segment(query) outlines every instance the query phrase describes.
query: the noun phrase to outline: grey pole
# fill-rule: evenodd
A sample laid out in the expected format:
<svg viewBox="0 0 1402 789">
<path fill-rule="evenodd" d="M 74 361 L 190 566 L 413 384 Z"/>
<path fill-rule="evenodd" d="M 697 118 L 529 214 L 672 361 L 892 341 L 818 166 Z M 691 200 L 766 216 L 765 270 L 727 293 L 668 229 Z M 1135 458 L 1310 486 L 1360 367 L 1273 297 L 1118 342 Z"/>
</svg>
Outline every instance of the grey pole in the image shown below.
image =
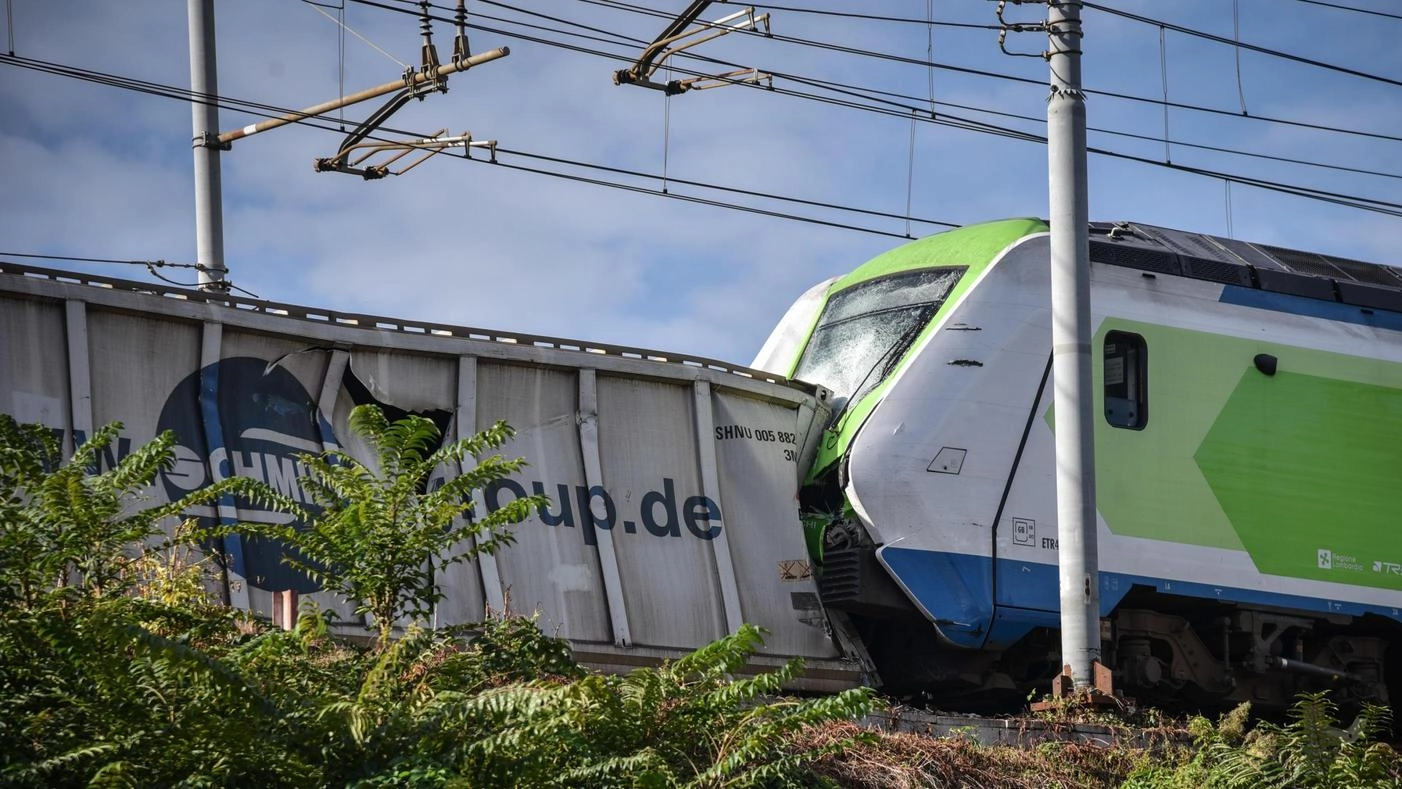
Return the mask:
<svg viewBox="0 0 1402 789">
<path fill-rule="evenodd" d="M 1055 438 L 1062 660 L 1071 667 L 1075 687 L 1084 689 L 1093 682 L 1092 663 L 1100 658 L 1098 566 L 1093 428 L 1094 424 L 1090 312 L 1089 247 L 1085 97 L 1081 87 L 1081 0 L 1049 0 L 1050 92 L 1048 103 L 1049 198 Z"/>
<path fill-rule="evenodd" d="M 228 290 L 223 252 L 222 203 L 218 133 L 218 123 L 215 30 L 213 0 L 188 0 L 188 15 L 192 108 L 197 248 L 197 262 L 201 267 L 199 271 L 199 287 L 203 290 L 223 292 Z"/>
</svg>

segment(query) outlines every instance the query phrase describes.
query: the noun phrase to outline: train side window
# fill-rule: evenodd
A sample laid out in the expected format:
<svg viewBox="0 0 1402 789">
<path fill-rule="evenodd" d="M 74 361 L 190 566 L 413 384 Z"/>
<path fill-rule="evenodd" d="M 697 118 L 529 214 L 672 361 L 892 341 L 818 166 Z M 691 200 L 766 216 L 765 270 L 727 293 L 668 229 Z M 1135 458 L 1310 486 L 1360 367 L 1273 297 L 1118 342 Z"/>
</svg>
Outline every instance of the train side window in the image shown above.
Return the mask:
<svg viewBox="0 0 1402 789">
<path fill-rule="evenodd" d="M 1104 408 L 1107 422 L 1114 427 L 1138 430 L 1145 428 L 1148 416 L 1147 349 L 1143 336 L 1127 332 L 1112 331 L 1106 334 L 1104 345 Z"/>
</svg>

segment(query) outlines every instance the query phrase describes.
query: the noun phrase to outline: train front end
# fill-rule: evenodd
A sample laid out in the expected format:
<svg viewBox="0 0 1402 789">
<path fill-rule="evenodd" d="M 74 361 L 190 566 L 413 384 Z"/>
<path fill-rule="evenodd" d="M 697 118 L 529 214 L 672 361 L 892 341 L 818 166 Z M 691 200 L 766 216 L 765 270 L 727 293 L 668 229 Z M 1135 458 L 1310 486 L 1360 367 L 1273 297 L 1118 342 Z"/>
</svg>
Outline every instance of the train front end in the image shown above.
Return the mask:
<svg viewBox="0 0 1402 789">
<path fill-rule="evenodd" d="M 1246 700 L 1263 708 L 1285 708 L 1297 691 L 1329 686 L 1349 703 L 1402 697 L 1402 602 L 1395 518 L 1402 390 L 1402 287 L 1395 269 L 1333 257 L 1321 277 L 1323 256 L 1129 223 L 1093 227 L 1091 261 L 1097 499 L 1102 655 L 1121 685 L 1142 701 L 1224 706 Z M 1059 589 L 1048 227 L 1037 220 L 1011 220 L 967 227 L 906 244 L 802 295 L 754 364 L 832 389 L 834 412 L 801 491 L 803 518 L 824 609 L 843 648 L 868 662 L 888 692 L 927 691 L 964 706 L 1020 700 L 1059 672 Z"/>
<path fill-rule="evenodd" d="M 860 649 L 868 650 L 886 686 L 996 686 L 1008 684 L 990 673 L 985 647 L 995 629 L 991 516 L 1011 461 L 987 446 L 1016 446 L 1016 436 L 1000 436 L 1009 425 L 1023 426 L 1045 364 L 1045 343 L 1027 328 L 1038 322 L 1009 312 L 1037 311 L 1046 284 L 1036 281 L 1048 227 L 1038 219 L 1013 219 L 968 227 L 914 241 L 877 257 L 847 275 L 823 282 L 801 295 L 773 333 L 752 365 L 823 385 L 833 391 L 833 415 L 801 492 L 809 547 L 819 571 L 825 608 Z M 949 442 L 945 437 L 967 431 L 997 434 L 995 441 Z M 971 386 L 987 390 L 992 379 L 992 391 L 971 398 L 984 404 L 983 413 L 967 414 Z M 931 649 L 948 654 L 943 661 L 928 660 Z M 986 287 L 991 277 L 1003 284 Z"/>
</svg>

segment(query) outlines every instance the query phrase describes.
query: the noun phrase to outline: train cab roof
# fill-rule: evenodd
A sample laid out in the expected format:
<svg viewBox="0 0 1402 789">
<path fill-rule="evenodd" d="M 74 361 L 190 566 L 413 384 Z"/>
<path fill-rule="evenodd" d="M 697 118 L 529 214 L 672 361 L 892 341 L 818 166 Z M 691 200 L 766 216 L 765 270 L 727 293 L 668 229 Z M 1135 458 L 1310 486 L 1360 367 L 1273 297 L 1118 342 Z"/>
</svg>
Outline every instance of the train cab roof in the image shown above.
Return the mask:
<svg viewBox="0 0 1402 789">
<path fill-rule="evenodd" d="M 1336 302 L 1364 308 L 1402 312 L 1402 268 L 1311 252 L 1128 221 L 1090 223 L 1090 259 L 1094 263 L 1132 268 L 1146 272 L 1201 279 L 1270 292 Z M 829 294 L 863 282 L 911 270 L 947 266 L 982 266 L 992 261 L 1003 249 L 1023 238 L 1049 231 L 1048 222 L 1035 218 L 1015 218 L 975 224 L 912 241 L 875 257 L 829 285 Z"/>
<path fill-rule="evenodd" d="M 834 292 L 859 283 L 902 272 L 924 268 L 948 266 L 980 266 L 992 261 L 1004 248 L 1027 236 L 1048 231 L 1048 225 L 1043 220 L 1032 218 L 1016 218 L 975 224 L 925 237 L 902 245 L 875 257 L 834 282 L 829 291 Z"/>
<path fill-rule="evenodd" d="M 1130 222 L 1091 224 L 1090 258 L 1093 263 L 1127 267 L 1151 273 L 1182 276 L 1294 296 L 1337 302 L 1364 308 L 1402 312 L 1402 269 L 1339 257 Z"/>
</svg>

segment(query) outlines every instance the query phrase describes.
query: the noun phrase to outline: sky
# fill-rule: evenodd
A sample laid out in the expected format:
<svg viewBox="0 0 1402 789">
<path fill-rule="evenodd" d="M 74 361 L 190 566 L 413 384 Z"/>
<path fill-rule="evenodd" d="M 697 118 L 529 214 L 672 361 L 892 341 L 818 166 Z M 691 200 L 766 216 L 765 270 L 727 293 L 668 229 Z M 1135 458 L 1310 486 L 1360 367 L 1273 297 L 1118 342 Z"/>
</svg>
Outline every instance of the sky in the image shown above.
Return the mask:
<svg viewBox="0 0 1402 789">
<path fill-rule="evenodd" d="M 1046 34 L 1011 31 L 1000 49 L 995 4 L 986 0 L 791 1 L 769 10 L 771 37 L 731 34 L 672 57 L 673 79 L 749 66 L 774 75 L 773 90 L 735 85 L 674 95 L 612 82 L 688 3 L 684 0 L 468 0 L 471 51 L 510 47 L 510 56 L 449 77 L 447 92 L 409 103 L 374 134 L 382 140 L 465 132 L 500 145 L 495 166 L 481 153 L 436 156 L 401 176 L 375 180 L 313 170 L 382 99 L 236 141 L 221 159 L 225 262 L 234 286 L 265 299 L 337 310 L 653 348 L 747 364 L 792 300 L 809 287 L 901 244 L 955 225 L 1047 213 L 1046 145 L 986 130 L 986 124 L 1043 137 L 1047 90 Z M 1256 179 L 1356 198 L 1402 203 L 1402 10 L 1395 0 L 1100 0 L 1120 13 L 1086 7 L 1083 65 L 1091 148 L 1089 169 L 1090 215 L 1096 221 L 1129 220 L 1402 266 L 1402 218 L 1250 186 L 1240 179 Z M 0 72 L 0 260 L 151 281 L 144 266 L 18 257 L 32 255 L 194 263 L 196 251 L 190 103 L 164 89 L 153 95 L 31 68 L 67 66 L 187 90 L 190 84 L 187 4 L 173 0 L 6 0 Z M 418 5 L 400 0 L 220 0 L 215 3 L 221 132 L 260 121 L 251 104 L 293 111 L 392 81 L 421 60 Z M 432 35 L 442 61 L 452 54 L 452 0 L 434 0 Z M 1008 4 L 1005 21 L 1028 24 L 1045 17 L 1045 6 Z M 743 7 L 718 1 L 700 18 L 717 20 Z M 171 280 L 194 283 L 193 270 L 162 269 Z M 1237 176 L 1234 184 L 1187 169 Z"/>
</svg>

